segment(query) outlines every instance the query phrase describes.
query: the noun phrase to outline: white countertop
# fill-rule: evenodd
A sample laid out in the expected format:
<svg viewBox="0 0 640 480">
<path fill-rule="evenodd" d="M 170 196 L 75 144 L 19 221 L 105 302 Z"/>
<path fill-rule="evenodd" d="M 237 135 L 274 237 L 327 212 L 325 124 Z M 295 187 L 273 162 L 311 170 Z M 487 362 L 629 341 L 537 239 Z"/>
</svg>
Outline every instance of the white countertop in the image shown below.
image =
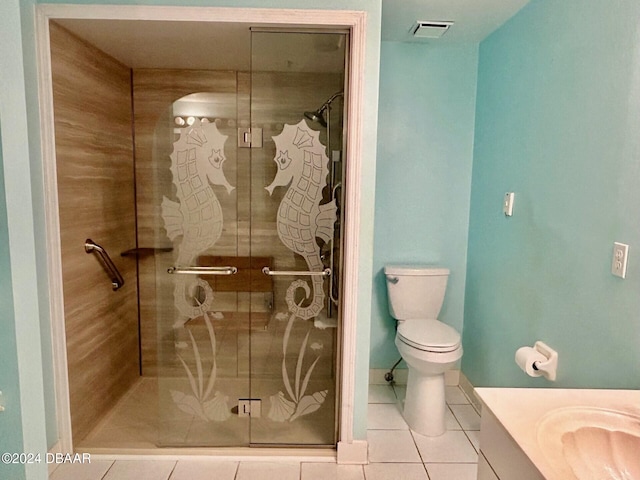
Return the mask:
<svg viewBox="0 0 640 480">
<path fill-rule="evenodd" d="M 559 473 L 561 469 L 552 465 L 542 451 L 537 438 L 537 426 L 541 419 L 547 414 L 559 408 L 576 407 L 599 408 L 620 411 L 640 417 L 640 390 L 560 389 L 521 388 L 476 388 L 475 392 L 483 403 L 483 408 L 488 408 L 495 416 L 532 462 L 548 480 L 567 480 Z"/>
</svg>

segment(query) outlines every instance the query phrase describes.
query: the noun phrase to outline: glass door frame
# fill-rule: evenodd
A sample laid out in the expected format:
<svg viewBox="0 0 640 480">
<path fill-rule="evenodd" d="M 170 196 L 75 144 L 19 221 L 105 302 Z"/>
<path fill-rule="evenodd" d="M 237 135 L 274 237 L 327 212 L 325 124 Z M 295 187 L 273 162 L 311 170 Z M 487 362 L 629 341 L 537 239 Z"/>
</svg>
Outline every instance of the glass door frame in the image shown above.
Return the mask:
<svg viewBox="0 0 640 480">
<path fill-rule="evenodd" d="M 365 98 L 370 101 L 377 83 L 377 69 L 370 59 L 378 56 L 377 49 L 366 41 L 372 29 L 367 27 L 367 11 L 196 7 L 172 7 L 125 5 L 67 5 L 41 4 L 35 6 L 37 60 L 39 76 L 38 89 L 39 94 L 43 174 L 45 186 L 43 208 L 47 244 L 51 246 L 46 258 L 49 266 L 47 280 L 50 303 L 52 349 L 59 444 L 62 451 L 73 452 L 67 372 L 66 339 L 62 294 L 59 232 L 55 144 L 49 51 L 49 20 L 75 19 L 188 22 L 240 22 L 276 26 L 296 25 L 346 28 L 350 31 L 349 90 L 347 126 L 349 149 L 344 153 L 348 170 L 345 180 L 345 202 L 343 307 L 344 331 L 340 360 L 341 379 L 338 438 L 338 460 L 366 463 L 367 443 L 363 438 L 365 427 L 362 414 L 366 409 L 366 388 L 356 382 L 356 371 L 368 368 L 368 361 L 356 352 L 364 346 L 358 340 L 358 324 L 362 329 L 367 321 L 371 297 L 370 288 L 359 288 L 360 279 L 370 279 L 372 273 L 371 246 L 362 245 L 360 239 L 372 239 L 372 229 L 361 222 L 361 213 L 366 218 L 373 218 L 373 181 L 370 174 L 363 178 L 363 154 L 375 157 L 375 141 L 364 144 L 365 114 L 375 118 L 375 105 L 365 103 Z"/>
</svg>

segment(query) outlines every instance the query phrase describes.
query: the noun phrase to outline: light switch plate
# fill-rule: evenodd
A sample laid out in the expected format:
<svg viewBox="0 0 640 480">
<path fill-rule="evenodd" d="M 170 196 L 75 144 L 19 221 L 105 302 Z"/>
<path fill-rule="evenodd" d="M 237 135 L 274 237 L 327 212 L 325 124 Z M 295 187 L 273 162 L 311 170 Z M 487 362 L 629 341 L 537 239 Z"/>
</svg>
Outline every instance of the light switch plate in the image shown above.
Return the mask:
<svg viewBox="0 0 640 480">
<path fill-rule="evenodd" d="M 611 270 L 612 274 L 616 276 L 620 277 L 624 279 L 626 275 L 628 253 L 629 245 L 624 244 L 616 242 L 614 242 L 613 255 Z"/>
<path fill-rule="evenodd" d="M 515 192 L 507 192 L 504 197 L 503 204 L 503 212 L 505 216 L 509 216 L 509 217 L 513 215 L 513 208 L 515 196 Z"/>
</svg>

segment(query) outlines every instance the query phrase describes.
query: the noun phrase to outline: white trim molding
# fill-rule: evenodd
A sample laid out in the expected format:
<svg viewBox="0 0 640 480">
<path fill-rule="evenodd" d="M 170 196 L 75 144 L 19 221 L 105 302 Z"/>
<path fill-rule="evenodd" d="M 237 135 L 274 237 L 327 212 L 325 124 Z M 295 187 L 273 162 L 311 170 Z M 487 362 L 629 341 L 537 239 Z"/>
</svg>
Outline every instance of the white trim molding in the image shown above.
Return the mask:
<svg viewBox="0 0 640 480">
<path fill-rule="evenodd" d="M 61 452 L 73 452 L 68 383 L 58 203 L 49 34 L 49 19 L 86 19 L 147 20 L 185 22 L 237 22 L 258 24 L 262 26 L 297 27 L 301 26 L 348 29 L 350 33 L 349 77 L 347 99 L 347 139 L 345 193 L 345 218 L 343 284 L 342 337 L 338 441 L 338 458 L 358 459 L 347 463 L 366 463 L 366 441 L 354 441 L 354 427 L 357 327 L 359 268 L 360 221 L 362 162 L 364 124 L 363 119 L 366 22 L 366 11 L 245 8 L 188 7 L 121 5 L 63 5 L 41 4 L 36 6 L 36 33 L 38 63 L 41 139 L 44 166 L 46 225 L 48 252 L 48 279 L 51 316 L 57 415 Z"/>
<path fill-rule="evenodd" d="M 57 452 L 71 453 L 73 449 L 71 423 L 64 307 L 59 216 L 58 202 L 57 171 L 55 148 L 54 118 L 49 30 L 49 19 L 40 8 L 36 6 L 36 48 L 38 76 L 41 142 L 43 162 L 45 210 L 45 224 L 48 248 L 47 263 L 49 294 L 49 306 L 51 318 L 52 352 L 58 434 Z"/>
</svg>

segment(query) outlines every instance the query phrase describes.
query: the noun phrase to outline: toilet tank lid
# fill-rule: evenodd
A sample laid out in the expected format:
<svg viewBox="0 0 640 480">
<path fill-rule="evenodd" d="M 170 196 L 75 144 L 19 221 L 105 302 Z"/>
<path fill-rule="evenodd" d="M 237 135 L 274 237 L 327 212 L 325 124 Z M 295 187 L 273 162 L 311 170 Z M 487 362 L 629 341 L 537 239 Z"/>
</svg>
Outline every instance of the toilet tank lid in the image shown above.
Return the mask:
<svg viewBox="0 0 640 480">
<path fill-rule="evenodd" d="M 400 276 L 404 275 L 413 276 L 426 276 L 431 275 L 436 276 L 449 275 L 450 271 L 449 269 L 431 265 L 408 265 L 389 265 L 385 266 L 384 271 L 386 275 L 396 275 Z"/>
</svg>

